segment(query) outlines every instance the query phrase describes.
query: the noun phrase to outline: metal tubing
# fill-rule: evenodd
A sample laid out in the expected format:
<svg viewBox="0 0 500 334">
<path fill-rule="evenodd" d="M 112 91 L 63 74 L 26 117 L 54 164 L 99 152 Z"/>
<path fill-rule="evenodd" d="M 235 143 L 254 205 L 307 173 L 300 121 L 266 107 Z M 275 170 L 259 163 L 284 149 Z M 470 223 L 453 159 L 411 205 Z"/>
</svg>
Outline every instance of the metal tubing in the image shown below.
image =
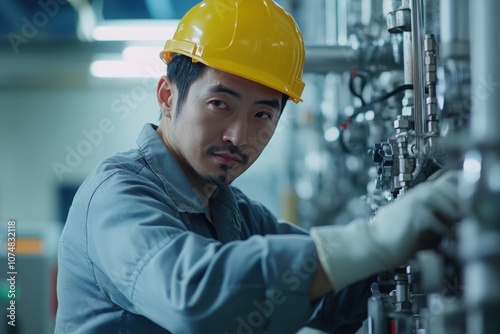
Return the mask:
<svg viewBox="0 0 500 334">
<path fill-rule="evenodd" d="M 405 84 L 413 84 L 413 62 L 414 56 L 413 52 L 411 32 L 403 32 L 404 58 L 404 78 Z M 405 97 L 412 98 L 414 95 L 412 90 L 406 90 L 405 93 Z M 412 106 L 413 106 L 413 101 L 411 102 Z"/>
<path fill-rule="evenodd" d="M 366 58 L 364 49 L 355 49 L 350 46 L 334 45 L 316 45 L 306 46 L 306 55 L 304 69 L 304 73 L 315 73 L 324 74 L 332 72 L 341 73 L 355 69 L 359 70 L 368 69 L 380 71 L 393 70 L 400 70 L 402 66 L 395 63 L 390 44 L 389 43 L 383 46 L 379 46 L 378 52 L 371 52 L 378 56 L 375 58 Z"/>
<path fill-rule="evenodd" d="M 338 23 L 338 17 L 340 16 L 337 9 L 337 0 L 325 1 L 325 26 L 326 30 L 325 35 L 325 43 L 328 45 L 337 45 L 339 40 Z"/>
<path fill-rule="evenodd" d="M 423 110 L 425 98 L 424 77 L 421 73 L 424 73 L 423 54 L 423 38 L 422 34 L 423 30 L 423 4 L 422 0 L 411 0 L 412 28 L 412 35 L 414 58 L 413 66 L 414 84 L 414 122 L 416 137 L 416 144 L 415 151 L 417 152 L 415 169 L 413 173 L 413 179 L 417 178 L 420 173 L 422 167 L 424 155 L 423 152 L 423 140 L 424 124 L 425 122 Z"/>
<path fill-rule="evenodd" d="M 450 57 L 454 58 L 468 56 L 469 52 L 469 10 L 468 6 L 469 0 L 440 0 L 440 15 L 441 45 L 441 57 L 444 59 Z"/>
<path fill-rule="evenodd" d="M 498 128 L 500 121 L 500 67 L 498 63 L 498 54 L 500 54 L 500 22 L 498 18 L 500 4 L 499 0 L 478 0 L 470 3 L 471 87 L 472 108 L 470 133 L 474 147 L 469 153 L 469 157 L 475 157 L 474 162 L 481 168 L 472 168 L 464 163 L 464 183 L 469 186 L 471 193 L 467 199 L 469 204 L 469 217 L 461 224 L 462 234 L 459 240 L 464 263 L 465 293 L 464 297 L 467 316 L 467 334 L 495 334 L 500 332 L 500 321 L 498 314 L 500 303 L 500 208 L 498 204 L 500 200 L 500 132 Z"/>
<path fill-rule="evenodd" d="M 363 58 L 363 49 L 354 50 L 351 46 L 341 45 L 322 45 L 306 46 L 306 57 L 304 67 L 304 73 L 313 73 L 324 74 L 332 72 L 341 73 L 355 69 L 367 69 L 365 68 L 384 70 L 395 70 L 400 69 L 400 65 L 395 64 L 393 56 L 389 49 L 391 45 L 387 44 L 387 52 L 383 53 L 379 51 L 379 57 L 375 59 L 370 59 L 370 63 L 367 63 L 367 60 Z"/>
<path fill-rule="evenodd" d="M 472 76 L 471 80 L 472 88 L 472 103 L 473 109 L 471 123 L 471 135 L 476 143 L 480 143 L 497 145 L 500 141 L 500 133 L 499 129 L 500 121 L 500 68 L 498 57 L 500 54 L 500 22 L 498 15 L 500 12 L 500 2 L 497 0 L 479 0 L 471 2 L 470 7 L 471 17 L 470 22 L 471 36 L 470 40 L 471 46 L 471 68 Z"/>
<path fill-rule="evenodd" d="M 349 24 L 347 18 L 349 13 L 348 8 L 348 0 L 337 0 L 337 13 L 338 15 L 336 19 L 338 23 L 337 28 L 337 41 L 339 45 L 347 45 L 349 36 L 348 35 L 348 28 Z"/>
<path fill-rule="evenodd" d="M 349 70 L 359 65 L 359 53 L 350 46 L 332 45 L 334 46 L 306 46 L 306 55 L 305 59 L 304 72 L 309 73 L 323 73 L 336 72 L 341 73 Z"/>
</svg>

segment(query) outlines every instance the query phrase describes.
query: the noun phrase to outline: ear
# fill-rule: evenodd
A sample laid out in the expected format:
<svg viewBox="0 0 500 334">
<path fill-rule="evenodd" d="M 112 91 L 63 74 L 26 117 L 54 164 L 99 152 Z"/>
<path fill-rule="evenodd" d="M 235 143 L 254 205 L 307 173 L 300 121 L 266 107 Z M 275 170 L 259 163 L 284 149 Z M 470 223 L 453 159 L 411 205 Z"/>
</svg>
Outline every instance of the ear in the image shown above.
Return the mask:
<svg viewBox="0 0 500 334">
<path fill-rule="evenodd" d="M 157 91 L 157 95 L 158 103 L 160 107 L 163 117 L 171 118 L 175 105 L 175 86 L 171 80 L 167 76 L 162 76 L 158 82 Z"/>
</svg>

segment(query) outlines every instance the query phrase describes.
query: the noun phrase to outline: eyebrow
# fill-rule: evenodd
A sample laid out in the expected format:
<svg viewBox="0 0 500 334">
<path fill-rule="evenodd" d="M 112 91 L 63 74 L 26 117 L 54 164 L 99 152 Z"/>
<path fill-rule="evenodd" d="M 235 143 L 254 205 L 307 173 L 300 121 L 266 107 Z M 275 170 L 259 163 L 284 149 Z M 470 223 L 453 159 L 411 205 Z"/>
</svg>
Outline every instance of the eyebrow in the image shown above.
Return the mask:
<svg viewBox="0 0 500 334">
<path fill-rule="evenodd" d="M 242 95 L 236 91 L 228 87 L 221 84 L 219 84 L 211 87 L 210 87 L 209 91 L 212 93 L 226 93 L 239 99 L 241 99 Z M 262 99 L 264 100 L 259 100 L 255 101 L 254 105 L 266 105 L 277 110 L 280 110 L 281 106 L 280 101 L 277 99 Z"/>
<path fill-rule="evenodd" d="M 281 109 L 280 102 L 278 99 L 270 99 L 266 100 L 259 100 L 254 103 L 255 104 L 257 105 L 260 104 L 269 106 L 274 109 L 279 110 Z"/>
<path fill-rule="evenodd" d="M 241 94 L 232 89 L 229 88 L 221 84 L 220 84 L 210 87 L 209 92 L 212 93 L 226 93 L 240 99 L 242 98 Z"/>
</svg>

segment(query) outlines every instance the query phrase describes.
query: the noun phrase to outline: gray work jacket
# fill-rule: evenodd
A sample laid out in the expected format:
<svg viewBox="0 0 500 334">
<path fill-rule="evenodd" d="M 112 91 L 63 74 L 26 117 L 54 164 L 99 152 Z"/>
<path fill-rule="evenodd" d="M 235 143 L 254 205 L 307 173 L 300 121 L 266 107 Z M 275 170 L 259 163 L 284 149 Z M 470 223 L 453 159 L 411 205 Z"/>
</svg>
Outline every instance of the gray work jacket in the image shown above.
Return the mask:
<svg viewBox="0 0 500 334">
<path fill-rule="evenodd" d="M 293 333 L 307 324 L 333 332 L 339 328 L 345 328 L 338 333 L 348 333 L 349 326 L 357 327 L 365 316 L 369 282 L 364 282 L 358 287 L 351 287 L 311 305 L 308 294 L 318 263 L 315 247 L 307 232 L 291 224 L 279 221 L 263 206 L 249 199 L 239 190 L 230 186 L 219 190 L 210 201 L 212 217 L 207 216 L 201 199 L 151 124 L 146 124 L 137 140 L 138 149 L 115 155 L 100 163 L 79 188 L 69 212 L 59 245 L 57 294 L 59 303 L 56 321 L 56 334 L 85 333 L 117 334 L 122 333 L 281 333 Z"/>
</svg>

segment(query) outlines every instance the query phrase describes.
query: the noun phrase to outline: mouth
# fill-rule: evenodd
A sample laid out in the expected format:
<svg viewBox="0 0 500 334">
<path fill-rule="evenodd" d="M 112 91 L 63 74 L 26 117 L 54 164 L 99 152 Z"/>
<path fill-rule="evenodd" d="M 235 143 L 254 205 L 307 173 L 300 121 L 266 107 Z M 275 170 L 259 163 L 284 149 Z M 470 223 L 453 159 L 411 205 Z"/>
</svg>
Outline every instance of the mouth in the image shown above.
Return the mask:
<svg viewBox="0 0 500 334">
<path fill-rule="evenodd" d="M 240 156 L 226 153 L 215 153 L 213 155 L 218 163 L 231 167 L 232 167 L 243 162 L 243 160 Z"/>
</svg>

